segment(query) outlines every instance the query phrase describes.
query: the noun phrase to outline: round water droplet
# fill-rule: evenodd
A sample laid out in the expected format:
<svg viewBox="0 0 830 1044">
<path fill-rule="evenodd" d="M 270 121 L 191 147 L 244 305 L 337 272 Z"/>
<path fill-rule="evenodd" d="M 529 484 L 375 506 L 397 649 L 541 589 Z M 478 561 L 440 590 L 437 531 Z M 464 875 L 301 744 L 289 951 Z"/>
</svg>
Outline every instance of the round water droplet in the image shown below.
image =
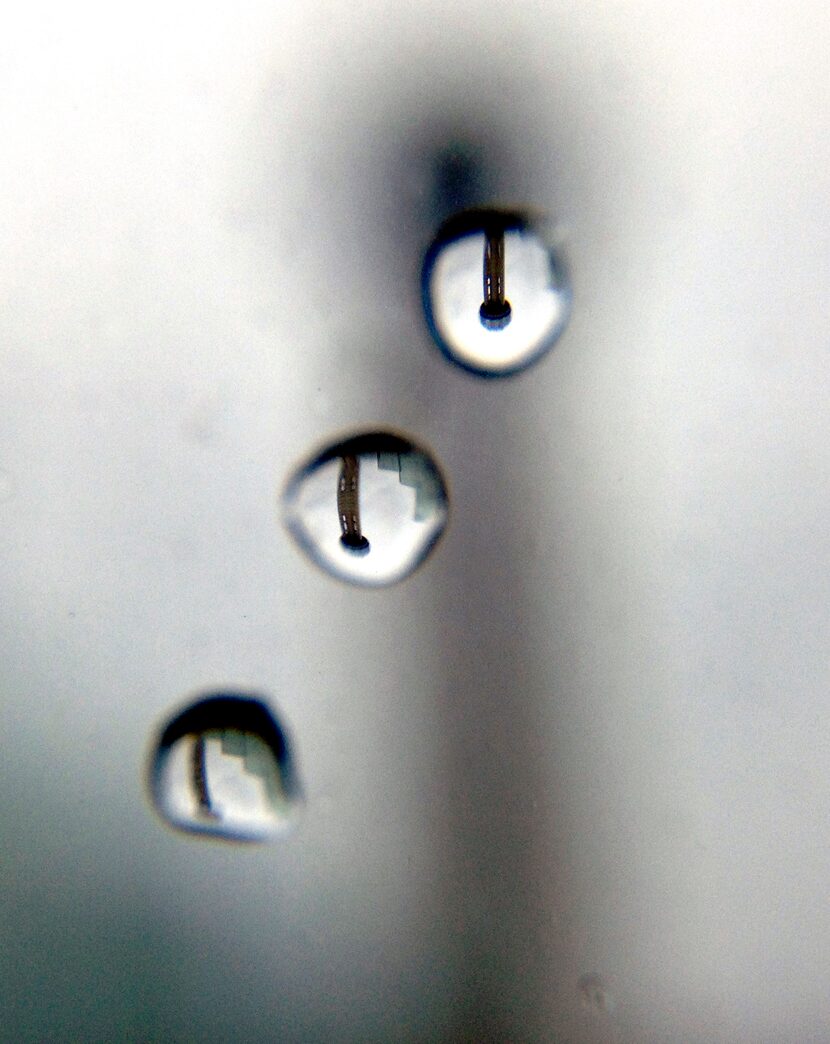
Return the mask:
<svg viewBox="0 0 830 1044">
<path fill-rule="evenodd" d="M 392 584 L 411 574 L 430 552 L 446 526 L 448 510 L 446 487 L 440 471 L 430 455 L 410 441 L 393 434 L 380 432 L 363 435 L 332 445 L 297 470 L 285 492 L 284 505 L 286 525 L 309 556 L 333 576 L 358 584 L 377 587 Z"/>
<path fill-rule="evenodd" d="M 583 1007 L 587 1010 L 608 1013 L 612 1012 L 614 1005 L 613 998 L 604 980 L 598 975 L 594 973 L 589 973 L 580 977 L 577 985 Z"/>
<path fill-rule="evenodd" d="M 233 694 L 223 694 L 201 699 L 176 716 L 160 734 L 153 758 L 150 785 L 154 805 L 165 820 L 180 830 L 235 841 L 265 841 L 282 834 L 294 823 L 301 799 L 287 737 L 271 713 L 259 699 Z"/>
<path fill-rule="evenodd" d="M 464 212 L 445 224 L 427 254 L 422 281 L 425 311 L 428 323 L 438 345 L 450 359 L 472 372 L 492 376 L 508 375 L 525 368 L 547 351 L 563 333 L 570 314 L 571 294 L 562 264 L 545 238 L 540 223 L 520 214 L 495 211 Z"/>
</svg>

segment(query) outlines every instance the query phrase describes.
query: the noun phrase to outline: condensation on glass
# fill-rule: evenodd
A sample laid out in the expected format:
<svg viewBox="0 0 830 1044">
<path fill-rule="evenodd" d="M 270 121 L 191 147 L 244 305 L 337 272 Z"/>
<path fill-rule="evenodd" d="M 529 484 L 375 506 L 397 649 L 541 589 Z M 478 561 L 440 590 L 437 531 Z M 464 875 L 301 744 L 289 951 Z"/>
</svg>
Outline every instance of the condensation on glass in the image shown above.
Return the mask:
<svg viewBox="0 0 830 1044">
<path fill-rule="evenodd" d="M 285 524 L 308 556 L 330 574 L 345 581 L 368 586 L 387 586 L 406 578 L 424 561 L 442 534 L 448 518 L 448 499 L 445 481 L 432 455 L 409 439 L 387 432 L 372 432 L 334 443 L 298 468 L 286 487 L 283 503 Z"/>
<path fill-rule="evenodd" d="M 183 831 L 233 841 L 266 841 L 285 833 L 294 825 L 301 801 L 300 788 L 287 734 L 261 698 L 240 694 L 216 694 L 197 700 L 165 725 L 155 744 L 150 769 L 150 788 L 154 806 L 168 824 Z"/>
<path fill-rule="evenodd" d="M 549 241 L 544 220 L 527 214 L 495 210 L 467 211 L 451 219 L 440 230 L 425 259 L 422 280 L 424 306 L 428 325 L 439 347 L 452 361 L 475 373 L 490 376 L 510 375 L 527 367 L 553 346 L 562 334 L 570 317 L 571 293 L 564 266 Z"/>
</svg>

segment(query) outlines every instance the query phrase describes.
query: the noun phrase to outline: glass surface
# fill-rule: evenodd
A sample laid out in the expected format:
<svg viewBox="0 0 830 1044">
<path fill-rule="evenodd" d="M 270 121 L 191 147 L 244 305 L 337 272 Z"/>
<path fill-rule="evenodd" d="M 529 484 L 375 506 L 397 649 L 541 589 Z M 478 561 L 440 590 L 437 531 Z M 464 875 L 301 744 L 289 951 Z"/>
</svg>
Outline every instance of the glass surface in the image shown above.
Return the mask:
<svg viewBox="0 0 830 1044">
<path fill-rule="evenodd" d="M 826 3 L 707 4 L 388 3 L 80 4 L 7 4 L 0 42 L 0 125 L 3 131 L 0 342 L 0 837 L 0 1038 L 17 1042 L 360 1042 L 554 1041 L 575 1044 L 798 1044 L 829 1039 L 830 716 L 827 712 L 830 548 L 827 184 L 830 166 Z M 575 304 L 559 344 L 517 379 L 476 377 L 444 360 L 425 325 L 421 277 L 425 252 L 447 215 L 492 201 L 527 201 L 563 223 Z M 340 435 L 392 425 L 433 452 L 450 490 L 452 528 L 410 580 L 369 593 L 319 571 L 276 517 L 290 471 Z M 149 742 L 190 693 L 269 693 L 295 747 L 304 797 L 299 828 L 272 844 L 217 843 L 164 826 L 147 797 Z M 478 245 L 472 318 L 480 324 L 484 253 Z M 593 974 L 613 993 L 613 1012 L 596 1008 Z M 325 483 L 337 541 L 336 474 Z M 517 305 L 507 244 L 505 299 Z"/>
</svg>

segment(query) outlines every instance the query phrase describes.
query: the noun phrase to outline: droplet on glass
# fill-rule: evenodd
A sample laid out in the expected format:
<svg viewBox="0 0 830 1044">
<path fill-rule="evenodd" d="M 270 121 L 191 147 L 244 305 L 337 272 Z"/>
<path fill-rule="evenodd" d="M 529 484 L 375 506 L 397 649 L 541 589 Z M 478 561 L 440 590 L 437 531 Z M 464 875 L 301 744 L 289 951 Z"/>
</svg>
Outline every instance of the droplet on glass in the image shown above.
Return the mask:
<svg viewBox="0 0 830 1044">
<path fill-rule="evenodd" d="M 173 719 L 162 731 L 154 751 L 150 777 L 151 794 L 158 812 L 169 824 L 184 831 L 235 841 L 266 841 L 282 834 L 293 825 L 300 803 L 300 792 L 287 737 L 273 715 L 258 698 L 233 694 L 220 694 L 197 701 Z"/>
<path fill-rule="evenodd" d="M 508 375 L 525 368 L 552 347 L 567 326 L 571 305 L 571 294 L 563 266 L 545 237 L 542 223 L 525 215 L 494 210 L 465 212 L 445 223 L 427 254 L 422 277 L 424 303 L 428 324 L 438 345 L 451 360 L 474 373 L 493 376 Z"/>
<path fill-rule="evenodd" d="M 359 585 L 384 586 L 404 579 L 423 562 L 443 532 L 448 517 L 448 500 L 443 477 L 430 454 L 409 440 L 389 433 L 379 432 L 358 436 L 330 446 L 298 469 L 288 484 L 283 501 L 286 524 L 305 552 L 326 571 L 339 578 Z"/>
<path fill-rule="evenodd" d="M 577 985 L 583 1007 L 587 1010 L 609 1013 L 613 1010 L 614 1005 L 613 998 L 604 980 L 595 973 L 589 973 L 581 976 Z"/>
</svg>

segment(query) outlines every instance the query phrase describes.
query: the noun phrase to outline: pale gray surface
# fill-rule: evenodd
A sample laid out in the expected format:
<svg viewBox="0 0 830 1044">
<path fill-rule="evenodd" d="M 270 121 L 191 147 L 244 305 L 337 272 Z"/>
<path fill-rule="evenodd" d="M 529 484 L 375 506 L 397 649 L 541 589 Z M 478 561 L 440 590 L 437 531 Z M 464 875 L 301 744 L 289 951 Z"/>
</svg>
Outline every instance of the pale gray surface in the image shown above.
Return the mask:
<svg viewBox="0 0 830 1044">
<path fill-rule="evenodd" d="M 0 335 L 0 549 L 2 676 L 0 1034 L 10 1040 L 826 1041 L 830 1035 L 830 724 L 828 720 L 828 170 L 827 9 L 825 3 L 367 4 L 15 5 L 0 41 L 0 196 L 3 206 Z M 427 340 L 419 299 L 419 262 L 447 199 L 436 193 L 436 158 L 455 143 L 482 165 L 478 197 L 545 208 L 559 220 L 575 286 L 572 325 L 551 356 L 515 380 L 482 382 L 449 367 Z M 400 587 L 379 592 L 343 587 L 309 565 L 277 523 L 279 489 L 295 464 L 338 431 L 397 425 L 434 449 L 452 484 L 452 526 L 427 566 Z M 297 834 L 258 851 L 174 836 L 150 813 L 142 786 L 151 732 L 191 694 L 225 686 L 269 692 L 295 739 L 308 803 Z M 613 1012 L 585 1010 L 578 981 L 596 972 L 613 995 Z"/>
</svg>

